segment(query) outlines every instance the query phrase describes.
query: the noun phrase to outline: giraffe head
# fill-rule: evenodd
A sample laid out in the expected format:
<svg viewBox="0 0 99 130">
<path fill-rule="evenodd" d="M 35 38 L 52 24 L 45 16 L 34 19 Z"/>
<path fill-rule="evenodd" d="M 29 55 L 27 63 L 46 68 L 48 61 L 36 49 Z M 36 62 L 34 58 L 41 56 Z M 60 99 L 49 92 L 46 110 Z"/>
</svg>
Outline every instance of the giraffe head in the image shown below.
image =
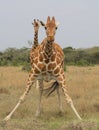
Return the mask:
<svg viewBox="0 0 99 130">
<path fill-rule="evenodd" d="M 55 35 L 58 25 L 58 23 L 56 22 L 54 17 L 53 16 L 51 20 L 49 16 L 48 16 L 46 24 L 45 24 L 41 21 L 40 20 L 41 25 L 45 27 L 47 38 L 48 41 L 51 42 L 49 41 L 54 41 L 55 37 Z"/>
<path fill-rule="evenodd" d="M 37 31 L 39 30 L 40 25 L 39 21 L 34 19 L 34 22 L 32 22 L 33 27 L 34 25 L 34 30 Z"/>
</svg>

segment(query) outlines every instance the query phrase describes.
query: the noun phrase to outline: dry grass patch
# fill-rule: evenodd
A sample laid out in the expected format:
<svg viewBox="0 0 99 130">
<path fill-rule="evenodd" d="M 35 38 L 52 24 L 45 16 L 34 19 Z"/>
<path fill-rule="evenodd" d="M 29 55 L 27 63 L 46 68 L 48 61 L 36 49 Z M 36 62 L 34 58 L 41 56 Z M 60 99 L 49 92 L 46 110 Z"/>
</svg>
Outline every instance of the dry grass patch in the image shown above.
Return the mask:
<svg viewBox="0 0 99 130">
<path fill-rule="evenodd" d="M 58 115 L 59 109 L 58 102 L 56 92 L 54 93 L 47 99 L 43 96 L 42 103 L 42 112 L 41 117 L 37 118 L 34 117 L 38 100 L 38 90 L 36 90 L 33 86 L 29 94 L 26 98 L 26 100 L 18 109 L 14 114 L 11 120 L 5 124 L 5 125 L 1 123 L 0 128 L 0 130 L 34 130 L 58 130 L 59 128 L 62 130 L 92 130 L 97 130 L 89 127 L 92 123 L 93 127 L 98 121 L 99 123 L 99 66 L 89 67 L 83 67 L 67 66 L 66 79 L 68 87 L 68 91 L 73 100 L 75 106 L 83 119 L 85 119 L 90 120 L 88 119 L 96 120 L 96 122 L 89 121 L 80 123 L 82 122 L 73 122 L 71 121 L 76 119 L 76 118 L 74 114 L 65 102 L 63 93 L 61 90 L 61 94 L 63 107 L 64 112 L 62 116 Z M 19 99 L 19 98 L 25 89 L 28 75 L 28 72 L 21 71 L 21 67 L 0 67 L 0 120 L 2 120 L 12 109 L 16 104 Z M 77 129 L 71 129 L 75 127 Z M 88 128 L 87 126 L 88 123 Z"/>
<path fill-rule="evenodd" d="M 63 126 L 59 129 L 64 130 L 98 130 L 99 128 L 98 124 L 96 123 L 98 122 L 92 121 L 84 121 L 80 122 L 75 121 L 67 123 L 67 125 L 65 126 Z"/>
</svg>

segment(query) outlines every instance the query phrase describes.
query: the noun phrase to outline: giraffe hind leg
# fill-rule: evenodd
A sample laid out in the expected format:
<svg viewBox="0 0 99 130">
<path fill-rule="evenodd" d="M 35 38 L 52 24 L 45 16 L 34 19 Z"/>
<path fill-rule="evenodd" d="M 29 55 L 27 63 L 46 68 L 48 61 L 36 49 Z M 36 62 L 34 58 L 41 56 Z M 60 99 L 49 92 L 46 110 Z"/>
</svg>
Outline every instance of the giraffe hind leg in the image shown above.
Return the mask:
<svg viewBox="0 0 99 130">
<path fill-rule="evenodd" d="M 43 86 L 44 88 L 43 83 L 43 81 L 41 80 L 38 81 L 39 85 L 39 93 L 38 104 L 35 116 L 38 117 L 40 115 L 41 111 L 41 102 L 43 91 Z"/>
<path fill-rule="evenodd" d="M 24 100 L 26 96 L 29 92 L 33 83 L 34 83 L 35 79 L 33 76 L 33 74 L 30 74 L 28 80 L 27 86 L 24 93 L 23 93 L 18 102 L 14 108 L 9 114 L 10 115 L 8 115 L 4 118 L 4 122 L 5 121 L 9 120 L 14 113 L 18 108 L 20 105 Z M 31 79 L 32 79 L 32 80 L 31 81 Z"/>
<path fill-rule="evenodd" d="M 63 113 L 63 110 L 61 97 L 59 90 L 59 88 L 58 86 L 56 90 L 57 92 L 58 100 L 60 112 L 58 113 Z"/>
</svg>

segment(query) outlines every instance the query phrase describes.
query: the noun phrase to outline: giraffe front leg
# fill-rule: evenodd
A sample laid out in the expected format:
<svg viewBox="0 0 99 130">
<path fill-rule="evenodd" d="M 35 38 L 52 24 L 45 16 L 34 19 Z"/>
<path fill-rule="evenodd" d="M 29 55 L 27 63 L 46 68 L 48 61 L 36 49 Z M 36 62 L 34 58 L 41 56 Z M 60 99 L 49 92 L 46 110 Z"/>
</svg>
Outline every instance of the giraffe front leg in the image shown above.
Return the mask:
<svg viewBox="0 0 99 130">
<path fill-rule="evenodd" d="M 9 120 L 16 110 L 24 100 L 26 96 L 29 92 L 29 91 L 31 88 L 31 87 L 35 80 L 35 76 L 34 78 L 33 73 L 30 73 L 29 76 L 26 89 L 25 90 L 25 91 L 20 98 L 17 104 L 14 108 L 9 114 L 9 115 L 6 116 L 4 120 L 6 121 Z"/>
<path fill-rule="evenodd" d="M 66 101 L 70 106 L 74 112 L 77 117 L 77 118 L 81 120 L 81 118 L 76 109 L 74 106 L 73 102 L 71 98 L 68 94 L 66 86 L 65 78 L 64 74 L 62 75 L 60 75 L 57 79 L 57 80 L 62 88 Z"/>
<path fill-rule="evenodd" d="M 37 109 L 35 116 L 38 117 L 40 115 L 41 111 L 41 100 L 43 92 L 43 81 L 41 80 L 38 81 L 39 85 L 39 96 Z"/>
</svg>

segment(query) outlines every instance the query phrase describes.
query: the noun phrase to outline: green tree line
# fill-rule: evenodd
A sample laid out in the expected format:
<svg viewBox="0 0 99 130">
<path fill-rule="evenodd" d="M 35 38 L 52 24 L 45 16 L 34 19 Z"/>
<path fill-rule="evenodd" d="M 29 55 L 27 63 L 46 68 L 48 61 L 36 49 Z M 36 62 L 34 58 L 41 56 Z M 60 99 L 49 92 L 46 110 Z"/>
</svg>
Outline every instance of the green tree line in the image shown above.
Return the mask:
<svg viewBox="0 0 99 130">
<path fill-rule="evenodd" d="M 63 49 L 65 56 L 65 63 L 69 65 L 77 65 L 86 66 L 90 65 L 99 64 L 99 47 L 96 47 L 88 49 L 75 49 L 71 47 L 68 47 Z"/>
<path fill-rule="evenodd" d="M 27 63 L 29 63 L 29 53 L 30 49 L 28 49 L 24 47 L 24 48 L 19 49 L 13 48 L 7 48 L 4 52 L 0 52 L 0 66 L 11 66 L 9 65 L 13 66 L 16 66 L 23 65 Z"/>
<path fill-rule="evenodd" d="M 67 47 L 63 49 L 65 56 L 65 64 L 70 65 L 88 66 L 89 65 L 99 64 L 99 48 L 98 46 L 98 51 L 92 51 L 92 53 L 88 53 L 91 52 L 86 50 L 87 49 L 75 49 L 71 47 Z M 20 65 L 24 66 L 24 67 L 28 65 L 29 66 L 30 66 L 29 55 L 30 49 L 24 47 L 24 48 L 19 49 L 13 48 L 7 48 L 4 52 L 0 52 L 0 66 L 20 66 Z"/>
</svg>

